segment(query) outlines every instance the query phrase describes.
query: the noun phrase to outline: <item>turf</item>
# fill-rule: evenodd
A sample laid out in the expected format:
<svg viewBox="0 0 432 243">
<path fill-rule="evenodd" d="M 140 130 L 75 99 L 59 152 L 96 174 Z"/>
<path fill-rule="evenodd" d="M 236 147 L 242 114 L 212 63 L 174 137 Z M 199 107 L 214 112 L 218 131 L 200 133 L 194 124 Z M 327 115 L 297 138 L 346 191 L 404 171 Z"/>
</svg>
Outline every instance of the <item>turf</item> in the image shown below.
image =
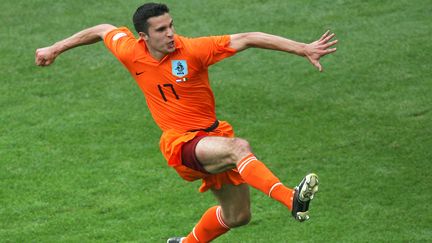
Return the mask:
<svg viewBox="0 0 432 243">
<path fill-rule="evenodd" d="M 248 226 L 233 230 L 215 242 L 406 242 L 427 241 L 432 238 L 432 211 L 428 204 L 432 199 L 429 190 L 432 137 L 431 35 L 432 5 L 426 0 L 338 1 L 265 1 L 259 0 L 179 1 L 169 0 L 169 4 L 178 34 L 192 36 L 257 31 L 267 32 L 306 42 L 315 40 L 327 29 L 334 31 L 339 41 L 337 54 L 321 59 L 325 72 L 319 74 L 305 59 L 278 52 L 247 50 L 210 68 L 213 89 L 217 98 L 218 118 L 232 122 L 238 136 L 248 139 L 259 157 L 287 184 L 293 186 L 310 170 L 320 174 L 320 192 L 311 206 L 311 221 L 301 224 L 294 222 L 285 208 L 257 191 L 252 191 L 253 220 Z M 131 14 L 142 1 L 47 1 L 43 0 L 25 1 L 4 0 L 1 13 L 0 82 L 0 242 L 163 242 L 170 236 L 187 234 L 205 209 L 216 203 L 210 193 L 198 194 L 199 183 L 185 183 L 169 168 L 158 150 L 159 131 L 150 116 L 141 93 L 129 75 L 101 43 L 82 47 L 63 54 L 52 67 L 44 68 L 34 66 L 34 52 L 36 48 L 49 45 L 84 28 L 101 23 L 131 27 Z"/>
</svg>

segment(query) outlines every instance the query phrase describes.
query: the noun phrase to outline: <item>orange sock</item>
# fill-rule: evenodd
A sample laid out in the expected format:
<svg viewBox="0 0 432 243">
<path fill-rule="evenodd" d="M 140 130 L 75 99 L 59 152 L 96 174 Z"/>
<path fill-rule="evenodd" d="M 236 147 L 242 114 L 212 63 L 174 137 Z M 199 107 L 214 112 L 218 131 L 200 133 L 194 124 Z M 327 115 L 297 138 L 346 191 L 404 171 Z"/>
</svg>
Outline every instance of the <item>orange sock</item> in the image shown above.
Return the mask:
<svg viewBox="0 0 432 243">
<path fill-rule="evenodd" d="M 229 227 L 225 224 L 222 218 L 222 212 L 220 206 L 215 206 L 210 208 L 205 212 L 200 220 L 189 235 L 181 243 L 203 243 L 208 242 L 229 231 Z"/>
<path fill-rule="evenodd" d="M 282 203 L 292 211 L 292 200 L 295 191 L 291 189 L 284 186 L 276 176 L 267 168 L 265 164 L 259 161 L 252 153 L 244 158 L 237 164 L 237 168 L 239 172 L 242 177 L 248 184 L 257 189 L 261 191 L 270 197 Z"/>
</svg>

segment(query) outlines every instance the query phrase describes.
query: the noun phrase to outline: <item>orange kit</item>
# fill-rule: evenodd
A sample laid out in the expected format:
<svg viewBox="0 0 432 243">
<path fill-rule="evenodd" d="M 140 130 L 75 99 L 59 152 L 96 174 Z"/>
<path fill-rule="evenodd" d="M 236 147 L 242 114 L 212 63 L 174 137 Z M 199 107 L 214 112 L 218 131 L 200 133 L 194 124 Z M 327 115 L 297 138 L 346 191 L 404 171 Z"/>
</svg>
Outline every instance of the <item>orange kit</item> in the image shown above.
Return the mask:
<svg viewBox="0 0 432 243">
<path fill-rule="evenodd" d="M 176 48 L 174 52 L 166 55 L 160 62 L 151 56 L 143 39 L 137 39 L 127 28 L 123 27 L 111 31 L 105 36 L 104 42 L 107 47 L 129 71 L 143 92 L 148 106 L 154 120 L 163 132 L 160 142 L 160 148 L 169 165 L 174 167 L 184 179 L 189 180 L 203 179 L 203 185 L 199 191 L 204 191 L 211 187 L 218 188 L 224 183 L 240 184 L 244 182 L 235 170 L 215 175 L 206 174 L 192 170 L 181 165 L 181 145 L 200 134 L 204 134 L 230 137 L 234 136 L 231 125 L 222 121 L 216 130 L 209 133 L 200 131 L 188 132 L 192 130 L 203 129 L 212 125 L 216 120 L 214 96 L 209 83 L 208 72 L 208 67 L 213 64 L 236 53 L 236 50 L 229 47 L 230 35 L 193 38 L 188 38 L 177 35 L 174 37 Z"/>
</svg>

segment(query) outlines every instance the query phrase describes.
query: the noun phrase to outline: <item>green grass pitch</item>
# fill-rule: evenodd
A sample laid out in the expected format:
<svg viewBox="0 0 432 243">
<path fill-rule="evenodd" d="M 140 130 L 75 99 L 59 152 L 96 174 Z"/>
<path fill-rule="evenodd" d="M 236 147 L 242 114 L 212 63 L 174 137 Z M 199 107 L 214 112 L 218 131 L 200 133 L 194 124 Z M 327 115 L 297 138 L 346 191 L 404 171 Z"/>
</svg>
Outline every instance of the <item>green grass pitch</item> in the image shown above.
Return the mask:
<svg viewBox="0 0 432 243">
<path fill-rule="evenodd" d="M 168 0 L 177 32 L 188 37 L 254 31 L 268 32 L 304 42 L 313 41 L 328 29 L 335 32 L 339 41 L 336 54 L 322 58 L 324 73 L 319 73 L 305 59 L 279 52 L 251 49 L 213 66 L 210 71 L 218 109 L 218 118 L 232 122 L 238 136 L 248 139 L 257 155 L 288 185 L 295 186 L 307 172 L 314 171 L 320 176 L 320 190 L 311 206 L 311 220 L 302 224 L 295 222 L 285 208 L 252 189 L 253 220 L 248 226 L 233 230 L 215 242 L 423 242 L 432 240 L 432 215 L 430 190 L 432 154 L 432 41 L 432 4 L 426 0 L 393 0 L 371 1 L 338 0 L 272 1 L 255 0 L 181 1 Z M 3 0 L 2 4 L 0 38 L 0 242 L 164 242 L 168 237 L 187 234 L 207 208 L 217 203 L 210 193 L 198 194 L 199 183 L 185 183 L 166 164 L 158 149 L 160 132 L 150 117 L 142 94 L 128 73 L 101 43 L 81 47 L 63 54 L 52 67 L 42 68 L 34 66 L 34 52 L 36 48 L 49 45 L 82 29 L 101 23 L 132 27 L 131 17 L 136 7 L 143 3 L 137 0 L 77 1 L 36 0 L 30 1 Z"/>
</svg>

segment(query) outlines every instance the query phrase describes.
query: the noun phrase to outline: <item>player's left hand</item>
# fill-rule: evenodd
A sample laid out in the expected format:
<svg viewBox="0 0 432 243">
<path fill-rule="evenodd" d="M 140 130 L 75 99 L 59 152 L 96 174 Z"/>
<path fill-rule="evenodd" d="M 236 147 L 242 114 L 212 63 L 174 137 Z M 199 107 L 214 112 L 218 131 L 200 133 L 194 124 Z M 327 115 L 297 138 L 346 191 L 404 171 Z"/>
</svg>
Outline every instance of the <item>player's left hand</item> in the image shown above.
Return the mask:
<svg viewBox="0 0 432 243">
<path fill-rule="evenodd" d="M 330 31 L 326 31 L 321 37 L 320 39 L 311 43 L 306 45 L 305 50 L 305 55 L 308 60 L 321 72 L 323 69 L 319 61 L 321 57 L 334 52 L 336 51 L 336 48 L 329 48 L 335 45 L 338 41 L 338 40 L 329 41 L 336 35 L 333 33 L 330 34 Z"/>
</svg>

